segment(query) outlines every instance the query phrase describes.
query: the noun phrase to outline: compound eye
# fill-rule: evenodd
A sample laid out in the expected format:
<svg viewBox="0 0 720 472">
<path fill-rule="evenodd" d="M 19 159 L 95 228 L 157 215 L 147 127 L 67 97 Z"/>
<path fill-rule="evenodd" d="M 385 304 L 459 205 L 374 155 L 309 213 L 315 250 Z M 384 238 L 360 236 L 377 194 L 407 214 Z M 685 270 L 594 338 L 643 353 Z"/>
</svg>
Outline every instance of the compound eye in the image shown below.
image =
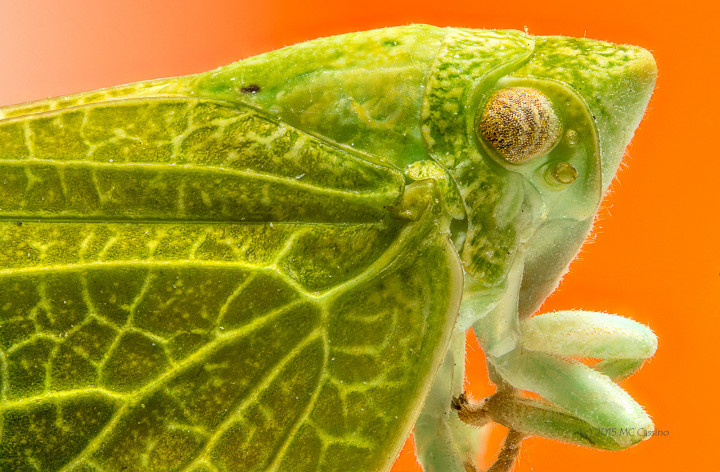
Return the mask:
<svg viewBox="0 0 720 472">
<path fill-rule="evenodd" d="M 489 144 L 508 162 L 514 164 L 522 164 L 550 151 L 560 139 L 562 126 L 550 100 L 543 94 L 535 89 L 524 87 L 502 89 L 496 92 L 487 101 L 478 126 L 478 133 Z"/>
</svg>

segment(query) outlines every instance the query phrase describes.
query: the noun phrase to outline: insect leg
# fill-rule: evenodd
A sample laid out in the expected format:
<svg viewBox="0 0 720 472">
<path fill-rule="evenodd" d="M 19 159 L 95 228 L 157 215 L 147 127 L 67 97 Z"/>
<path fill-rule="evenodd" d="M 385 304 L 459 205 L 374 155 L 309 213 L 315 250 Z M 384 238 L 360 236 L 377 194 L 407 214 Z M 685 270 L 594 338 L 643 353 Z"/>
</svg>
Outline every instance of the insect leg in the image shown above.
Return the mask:
<svg viewBox="0 0 720 472">
<path fill-rule="evenodd" d="M 646 438 L 640 432 L 653 429 L 653 423 L 639 404 L 626 392 L 607 376 L 577 361 L 523 349 L 518 349 L 499 359 L 494 359 L 493 363 L 499 374 L 510 384 L 518 389 L 537 393 L 560 408 L 548 409 L 550 413 L 559 411 L 580 421 L 576 426 L 565 425 L 575 429 L 585 423 L 593 432 L 602 431 L 612 431 L 609 439 L 617 443 L 610 447 L 603 445 L 603 441 L 593 439 L 590 443 L 599 442 L 594 446 L 609 449 L 621 449 L 637 443 Z M 557 427 L 562 426 L 566 420 L 562 419 L 559 424 L 539 422 L 535 431 L 519 430 L 548 437 L 555 437 Z M 527 404 L 533 406 L 544 406 L 539 402 Z M 570 431 L 565 435 L 572 437 L 574 432 Z M 588 434 L 585 430 L 580 434 Z"/>
<path fill-rule="evenodd" d="M 463 421 L 477 427 L 485 426 L 489 421 L 495 421 L 499 423 L 503 416 L 502 412 L 496 411 L 504 407 L 494 400 L 500 396 L 509 396 L 513 394 L 504 392 L 503 393 L 494 395 L 483 401 L 477 402 L 471 402 L 464 393 L 457 397 L 453 398 L 452 405 L 453 409 L 457 410 L 459 418 Z M 510 426 L 500 423 L 510 428 L 504 442 L 503 446 L 494 463 L 487 472 L 509 472 L 512 468 L 519 453 L 522 440 L 526 437 L 526 435 Z M 468 464 L 465 470 L 477 471 Z"/>
<path fill-rule="evenodd" d="M 453 334 L 451 344 L 426 399 L 421 413 L 416 422 L 414 432 L 415 442 L 418 458 L 425 471 L 460 472 L 467 471 L 477 453 L 477 448 L 483 443 L 482 436 L 485 432 L 471 426 L 460 420 L 451 408 L 449 400 L 463 390 L 464 377 L 465 343 L 465 332 L 458 331 Z"/>
<path fill-rule="evenodd" d="M 643 364 L 646 359 L 653 356 L 657 347 L 657 338 L 649 328 L 628 318 L 602 313 L 583 311 L 563 311 L 538 315 L 521 322 L 521 343 L 524 348 L 555 355 L 596 358 L 604 360 L 593 366 L 595 370 L 604 373 L 616 381 L 629 376 Z"/>
</svg>

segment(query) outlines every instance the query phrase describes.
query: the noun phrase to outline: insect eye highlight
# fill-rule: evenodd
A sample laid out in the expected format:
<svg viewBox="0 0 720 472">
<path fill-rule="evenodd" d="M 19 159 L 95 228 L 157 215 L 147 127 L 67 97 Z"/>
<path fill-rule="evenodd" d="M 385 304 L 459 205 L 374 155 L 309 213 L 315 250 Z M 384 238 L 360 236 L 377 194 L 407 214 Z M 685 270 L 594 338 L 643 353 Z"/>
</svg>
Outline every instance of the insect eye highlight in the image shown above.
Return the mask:
<svg viewBox="0 0 720 472">
<path fill-rule="evenodd" d="M 542 93 L 535 89 L 524 87 L 516 87 L 498 90 L 487 101 L 477 128 L 479 136 L 492 146 L 507 162 L 514 164 L 523 164 L 551 150 L 559 140 L 562 130 L 562 126 L 550 100 Z"/>
</svg>

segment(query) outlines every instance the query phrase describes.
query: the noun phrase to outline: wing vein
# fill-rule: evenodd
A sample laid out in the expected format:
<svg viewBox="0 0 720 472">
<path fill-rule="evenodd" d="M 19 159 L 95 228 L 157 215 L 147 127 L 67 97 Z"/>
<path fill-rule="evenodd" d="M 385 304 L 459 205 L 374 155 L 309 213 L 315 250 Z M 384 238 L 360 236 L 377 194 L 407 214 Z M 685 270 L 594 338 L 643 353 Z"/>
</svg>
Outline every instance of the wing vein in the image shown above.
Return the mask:
<svg viewBox="0 0 720 472">
<path fill-rule="evenodd" d="M 328 366 L 329 354 L 329 342 L 327 338 L 327 333 L 323 333 L 323 363 L 320 370 L 321 374 L 319 378 L 309 402 L 304 409 L 302 413 L 283 440 L 277 451 L 271 464 L 266 468 L 266 472 L 273 472 L 277 471 L 280 464 L 285 455 L 293 437 L 307 420 L 309 416 L 312 412 L 319 396 L 324 375 L 322 375 Z"/>
<path fill-rule="evenodd" d="M 282 372 L 283 368 L 305 348 L 318 339 L 318 328 L 310 332 L 283 357 L 267 375 L 258 381 L 253 393 L 249 393 L 244 399 L 215 430 L 213 434 L 208 440 L 203 450 L 199 452 L 196 459 L 185 467 L 182 472 L 192 471 L 194 467 L 205 461 L 218 439 L 220 439 L 223 433 L 236 423 L 239 414 L 257 401 L 262 389 L 260 387 L 271 382 Z"/>
<path fill-rule="evenodd" d="M 399 194 L 401 188 L 392 188 L 383 192 L 374 187 L 366 190 L 351 190 L 326 187 L 302 181 L 294 177 L 290 177 L 273 174 L 262 173 L 248 168 L 244 169 L 232 169 L 218 166 L 208 165 L 201 166 L 190 163 L 171 163 L 163 164 L 143 162 L 133 162 L 127 163 L 115 162 L 109 163 L 72 160 L 36 159 L 26 159 L 18 160 L 0 159 L 0 165 L 21 167 L 51 165 L 61 168 L 74 167 L 87 167 L 96 169 L 131 170 L 143 169 L 160 170 L 164 172 L 176 172 L 187 171 L 200 174 L 213 174 L 226 175 L 277 183 L 304 190 L 333 195 L 348 196 L 367 196 L 381 198 Z"/>
</svg>

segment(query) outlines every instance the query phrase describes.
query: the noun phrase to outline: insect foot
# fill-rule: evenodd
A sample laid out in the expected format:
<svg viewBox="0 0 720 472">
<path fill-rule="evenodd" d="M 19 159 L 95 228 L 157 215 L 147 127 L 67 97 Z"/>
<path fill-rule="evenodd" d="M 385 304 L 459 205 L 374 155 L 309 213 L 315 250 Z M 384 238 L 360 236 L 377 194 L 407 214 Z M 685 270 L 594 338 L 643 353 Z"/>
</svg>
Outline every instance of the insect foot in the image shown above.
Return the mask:
<svg viewBox="0 0 720 472">
<path fill-rule="evenodd" d="M 451 407 L 458 412 L 458 417 L 464 422 L 472 426 L 479 427 L 484 426 L 491 421 L 490 415 L 485 403 L 485 401 L 471 403 L 464 391 L 457 397 L 453 397 L 451 404 Z"/>
<path fill-rule="evenodd" d="M 481 472 L 481 471 L 478 467 L 473 464 L 472 459 L 471 457 L 464 462 L 463 463 L 464 471 L 467 472 Z"/>
<path fill-rule="evenodd" d="M 493 405 L 498 406 L 503 404 L 501 396 L 506 396 L 508 393 L 497 393 L 479 402 L 472 402 L 467 396 L 464 391 L 457 397 L 453 397 L 451 407 L 458 412 L 458 417 L 464 422 L 472 426 L 481 427 L 494 420 L 492 412 Z M 492 466 L 486 472 L 509 472 L 512 468 L 519 453 L 522 440 L 527 436 L 522 433 L 510 427 L 504 442 L 503 446 Z M 464 463 L 466 472 L 480 472 L 470 461 Z"/>
</svg>

